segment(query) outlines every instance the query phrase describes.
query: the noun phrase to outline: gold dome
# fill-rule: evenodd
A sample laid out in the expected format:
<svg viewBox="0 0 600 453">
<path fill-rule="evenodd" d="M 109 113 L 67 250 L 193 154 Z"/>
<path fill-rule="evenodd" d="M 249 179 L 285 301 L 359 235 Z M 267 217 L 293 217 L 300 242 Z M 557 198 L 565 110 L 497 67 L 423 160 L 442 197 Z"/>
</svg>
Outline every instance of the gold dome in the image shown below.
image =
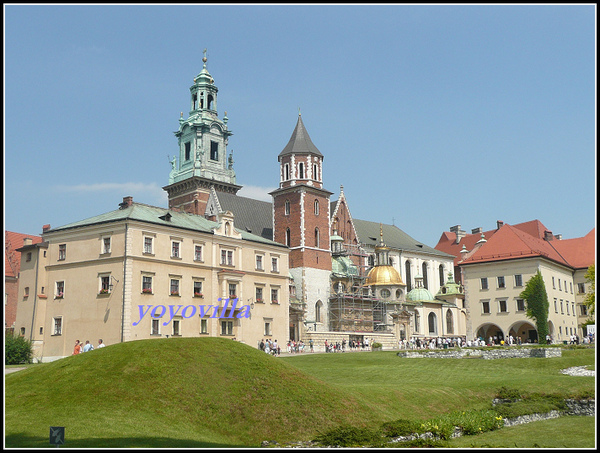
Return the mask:
<svg viewBox="0 0 600 453">
<path fill-rule="evenodd" d="M 365 284 L 369 286 L 372 285 L 400 285 L 405 286 L 398 271 L 394 267 L 387 265 L 380 265 L 372 268 L 369 272 L 366 278 Z"/>
</svg>

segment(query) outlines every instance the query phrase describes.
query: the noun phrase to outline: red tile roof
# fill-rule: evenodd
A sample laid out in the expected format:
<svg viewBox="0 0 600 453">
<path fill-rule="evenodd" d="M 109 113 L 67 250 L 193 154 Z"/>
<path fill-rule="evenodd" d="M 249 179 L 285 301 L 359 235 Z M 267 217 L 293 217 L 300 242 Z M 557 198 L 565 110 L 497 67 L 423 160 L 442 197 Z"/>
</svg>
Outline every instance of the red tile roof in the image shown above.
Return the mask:
<svg viewBox="0 0 600 453">
<path fill-rule="evenodd" d="M 568 239 L 561 240 L 554 238 L 550 241 L 543 239 L 549 230 L 538 220 L 535 220 L 514 225 L 505 224 L 498 229 L 490 230 L 483 233 L 486 242 L 481 245 L 476 245 L 481 239 L 481 233 L 467 234 L 456 243 L 456 232 L 444 232 L 435 248 L 455 256 L 454 265 L 482 262 L 496 261 L 533 256 L 542 256 L 561 264 L 574 268 L 585 268 L 595 262 L 595 228 L 582 238 Z M 469 253 L 464 261 L 460 253 L 464 246 Z"/>
<path fill-rule="evenodd" d="M 42 242 L 42 238 L 39 236 L 31 235 L 20 233 L 5 231 L 5 277 L 17 277 L 20 270 L 20 253 L 15 250 L 23 247 L 25 238 L 32 238 L 32 244 L 36 244 Z"/>
</svg>

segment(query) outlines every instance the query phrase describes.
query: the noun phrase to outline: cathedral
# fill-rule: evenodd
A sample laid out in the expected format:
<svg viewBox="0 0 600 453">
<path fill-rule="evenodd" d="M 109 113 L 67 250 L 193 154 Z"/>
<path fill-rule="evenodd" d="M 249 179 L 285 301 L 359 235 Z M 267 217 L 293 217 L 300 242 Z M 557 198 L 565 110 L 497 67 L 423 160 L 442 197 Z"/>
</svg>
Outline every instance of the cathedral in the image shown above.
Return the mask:
<svg viewBox="0 0 600 453">
<path fill-rule="evenodd" d="M 331 197 L 335 194 L 325 188 L 326 173 L 323 154 L 311 139 L 300 114 L 288 142 L 277 155 L 279 166 L 279 187 L 271 193 L 272 203 L 239 196 L 232 154 L 227 151 L 228 139 L 231 135 L 226 114 L 220 119 L 217 112 L 217 87 L 206 66 L 207 60 L 204 56 L 204 65 L 190 89 L 190 111 L 187 120 L 181 116 L 176 134 L 179 154 L 173 158 L 167 187 L 169 209 L 195 214 L 213 220 L 222 213 L 229 212 L 234 216 L 236 228 L 289 247 L 289 338 L 293 340 L 313 341 L 317 343 L 371 339 L 391 348 L 398 340 L 418 336 L 465 336 L 464 295 L 452 277 L 454 256 L 437 250 L 414 239 L 394 225 L 353 218 L 342 186 L 336 201 Z"/>
</svg>

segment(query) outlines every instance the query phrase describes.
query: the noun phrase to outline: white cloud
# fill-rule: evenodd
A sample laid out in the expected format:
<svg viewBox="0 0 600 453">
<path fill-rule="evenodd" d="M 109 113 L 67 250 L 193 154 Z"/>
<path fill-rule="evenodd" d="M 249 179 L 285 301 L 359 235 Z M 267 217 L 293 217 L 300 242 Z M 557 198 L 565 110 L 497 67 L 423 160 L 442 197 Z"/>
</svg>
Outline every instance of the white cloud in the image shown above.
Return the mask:
<svg viewBox="0 0 600 453">
<path fill-rule="evenodd" d="M 270 202 L 272 201 L 272 196 L 268 194 L 277 188 L 275 187 L 262 187 L 249 185 L 245 185 L 236 193 L 240 196 Z"/>
</svg>

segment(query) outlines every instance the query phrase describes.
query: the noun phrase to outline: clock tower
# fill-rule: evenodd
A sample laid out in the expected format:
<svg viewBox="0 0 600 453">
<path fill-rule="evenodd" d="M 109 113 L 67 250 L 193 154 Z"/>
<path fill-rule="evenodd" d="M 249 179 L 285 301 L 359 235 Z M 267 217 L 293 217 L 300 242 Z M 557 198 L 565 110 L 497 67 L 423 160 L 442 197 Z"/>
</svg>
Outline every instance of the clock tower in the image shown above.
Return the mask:
<svg viewBox="0 0 600 453">
<path fill-rule="evenodd" d="M 218 191 L 236 193 L 241 187 L 236 184 L 235 172 L 233 168 L 233 151 L 227 155 L 228 138 L 232 135 L 227 126 L 228 119 L 226 113 L 222 120 L 217 116 L 217 97 L 218 89 L 206 67 L 207 57 L 204 49 L 203 68 L 194 79 L 190 91 L 190 109 L 188 118 L 184 120 L 182 112 L 179 122 L 179 129 L 174 133 L 178 140 L 178 153 L 170 161 L 172 167 L 169 176 L 169 185 L 162 188 L 168 193 L 169 208 L 177 208 L 183 211 L 200 215 L 204 215 L 211 185 Z"/>
</svg>

